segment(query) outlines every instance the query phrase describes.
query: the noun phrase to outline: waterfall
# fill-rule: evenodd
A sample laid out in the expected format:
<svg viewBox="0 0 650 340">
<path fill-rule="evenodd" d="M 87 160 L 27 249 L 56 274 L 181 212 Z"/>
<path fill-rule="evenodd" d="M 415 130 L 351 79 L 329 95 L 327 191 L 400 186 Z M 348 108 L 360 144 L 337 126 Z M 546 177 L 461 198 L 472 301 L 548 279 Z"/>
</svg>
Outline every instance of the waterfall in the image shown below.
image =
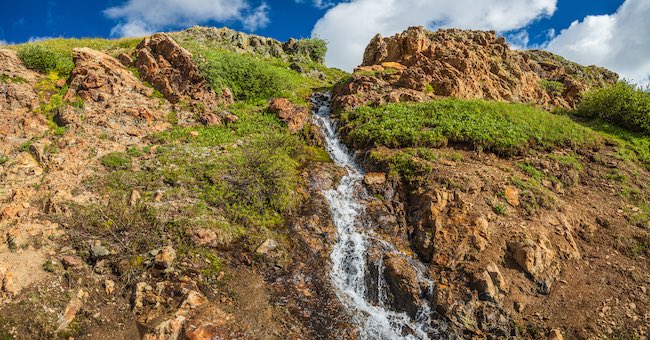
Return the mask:
<svg viewBox="0 0 650 340">
<path fill-rule="evenodd" d="M 364 209 L 361 198 L 367 195 L 362 182 L 364 173 L 361 168 L 355 163 L 351 153 L 338 137 L 336 122 L 330 118 L 330 93 L 318 94 L 313 97 L 315 123 L 321 128 L 325 137 L 327 151 L 335 163 L 346 170 L 346 175 L 342 178 L 338 187 L 323 192 L 328 201 L 333 220 L 338 232 L 338 238 L 330 256 L 332 264 L 330 276 L 338 297 L 351 312 L 358 327 L 358 338 L 363 339 L 429 339 L 433 332 L 430 325 L 430 311 L 428 306 L 424 306 L 418 313 L 417 320 L 411 319 L 407 314 L 393 311 L 384 305 L 386 292 L 382 276 L 383 265 L 381 259 L 377 265 L 379 273 L 376 304 L 371 303 L 366 280 L 367 270 L 367 251 L 372 238 L 364 229 L 363 222 Z M 390 244 L 381 243 L 389 251 L 395 251 Z"/>
</svg>

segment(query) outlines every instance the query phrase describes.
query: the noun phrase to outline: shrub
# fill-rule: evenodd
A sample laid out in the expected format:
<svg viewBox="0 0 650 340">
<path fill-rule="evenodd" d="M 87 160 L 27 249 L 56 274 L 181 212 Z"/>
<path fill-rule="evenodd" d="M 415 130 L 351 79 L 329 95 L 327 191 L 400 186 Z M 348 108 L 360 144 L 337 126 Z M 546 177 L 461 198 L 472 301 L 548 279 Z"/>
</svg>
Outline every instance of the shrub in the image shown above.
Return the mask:
<svg viewBox="0 0 650 340">
<path fill-rule="evenodd" d="M 209 176 L 214 184 L 207 190 L 206 197 L 211 204 L 224 207 L 230 218 L 245 225 L 250 224 L 266 226 L 272 226 L 281 221 L 281 214 L 293 208 L 297 198 L 295 192 L 300 180 L 297 169 L 298 163 L 295 159 L 299 151 L 295 139 L 270 135 L 261 138 L 248 145 L 241 147 L 223 162 L 222 166 L 218 166 Z"/>
<path fill-rule="evenodd" d="M 594 119 L 600 119 L 635 132 L 640 132 L 646 134 L 650 134 L 650 93 L 634 85 L 622 81 L 607 87 L 594 89 L 588 92 L 584 95 L 575 112 L 578 115 Z"/>
<path fill-rule="evenodd" d="M 114 152 L 106 155 L 101 158 L 101 164 L 105 167 L 110 170 L 125 170 L 129 168 L 131 164 L 131 160 L 130 156 L 124 153 L 118 152 Z"/>
<path fill-rule="evenodd" d="M 296 46 L 296 53 L 301 54 L 308 55 L 310 59 L 316 62 L 320 63 L 324 62 L 327 51 L 327 42 L 321 39 L 315 38 L 309 39 L 301 39 L 297 41 Z"/>
<path fill-rule="evenodd" d="M 35 44 L 28 44 L 19 49 L 18 55 L 26 67 L 45 73 L 49 73 L 55 69 L 57 65 L 57 57 L 50 51 L 44 48 L 43 46 Z"/>
</svg>

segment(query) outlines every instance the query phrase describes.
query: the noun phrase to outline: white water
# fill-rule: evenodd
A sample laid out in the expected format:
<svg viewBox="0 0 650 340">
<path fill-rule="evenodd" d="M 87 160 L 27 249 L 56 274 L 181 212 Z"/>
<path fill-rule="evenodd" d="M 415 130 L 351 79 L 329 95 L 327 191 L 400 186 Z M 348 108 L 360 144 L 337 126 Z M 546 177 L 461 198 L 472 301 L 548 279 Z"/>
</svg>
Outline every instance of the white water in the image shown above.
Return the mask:
<svg viewBox="0 0 650 340">
<path fill-rule="evenodd" d="M 386 288 L 383 279 L 383 263 L 378 262 L 378 305 L 373 305 L 367 297 L 366 276 L 366 256 L 370 239 L 364 231 L 360 218 L 364 212 L 360 199 L 366 193 L 362 184 L 363 172 L 355 163 L 346 146 L 339 141 L 336 124 L 330 117 L 329 93 L 320 98 L 314 96 L 314 115 L 316 123 L 322 130 L 325 136 L 327 150 L 336 164 L 347 171 L 336 190 L 328 190 L 324 192 L 329 204 L 334 223 L 338 232 L 338 238 L 331 254 L 332 268 L 330 275 L 339 299 L 352 311 L 359 329 L 359 339 L 428 339 L 431 333 L 429 316 L 431 312 L 428 306 L 424 306 L 419 312 L 416 320 L 412 320 L 408 315 L 390 310 L 384 305 Z M 385 248 L 394 251 L 391 245 L 384 243 Z"/>
</svg>

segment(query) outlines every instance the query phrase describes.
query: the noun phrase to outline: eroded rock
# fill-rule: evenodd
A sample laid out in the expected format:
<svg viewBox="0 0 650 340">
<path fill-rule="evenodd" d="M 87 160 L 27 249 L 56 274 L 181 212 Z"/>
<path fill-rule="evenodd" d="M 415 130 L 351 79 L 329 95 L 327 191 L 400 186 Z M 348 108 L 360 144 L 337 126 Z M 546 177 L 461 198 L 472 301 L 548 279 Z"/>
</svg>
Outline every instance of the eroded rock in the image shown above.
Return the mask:
<svg viewBox="0 0 650 340">
<path fill-rule="evenodd" d="M 271 100 L 269 104 L 269 111 L 275 114 L 285 123 L 286 123 L 291 133 L 296 133 L 302 129 L 308 121 L 309 113 L 308 109 L 305 107 L 295 105 L 285 98 L 277 98 Z"/>
</svg>

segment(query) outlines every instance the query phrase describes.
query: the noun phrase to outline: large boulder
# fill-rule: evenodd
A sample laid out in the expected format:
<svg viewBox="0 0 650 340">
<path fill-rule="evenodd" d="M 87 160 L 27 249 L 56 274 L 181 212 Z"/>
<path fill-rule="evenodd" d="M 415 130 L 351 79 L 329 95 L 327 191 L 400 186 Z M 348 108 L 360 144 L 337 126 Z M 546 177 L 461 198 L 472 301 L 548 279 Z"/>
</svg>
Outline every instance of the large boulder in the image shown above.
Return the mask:
<svg viewBox="0 0 650 340">
<path fill-rule="evenodd" d="M 202 111 L 210 112 L 221 106 L 232 103 L 233 99 L 230 90 L 224 89 L 220 96 L 209 88 L 208 84 L 201 74 L 197 66 L 192 59 L 192 54 L 173 40 L 170 36 L 164 33 L 158 33 L 144 39 L 136 48 L 135 66 L 144 80 L 150 83 L 172 103 L 178 103 L 185 100 L 196 109 Z"/>
</svg>

